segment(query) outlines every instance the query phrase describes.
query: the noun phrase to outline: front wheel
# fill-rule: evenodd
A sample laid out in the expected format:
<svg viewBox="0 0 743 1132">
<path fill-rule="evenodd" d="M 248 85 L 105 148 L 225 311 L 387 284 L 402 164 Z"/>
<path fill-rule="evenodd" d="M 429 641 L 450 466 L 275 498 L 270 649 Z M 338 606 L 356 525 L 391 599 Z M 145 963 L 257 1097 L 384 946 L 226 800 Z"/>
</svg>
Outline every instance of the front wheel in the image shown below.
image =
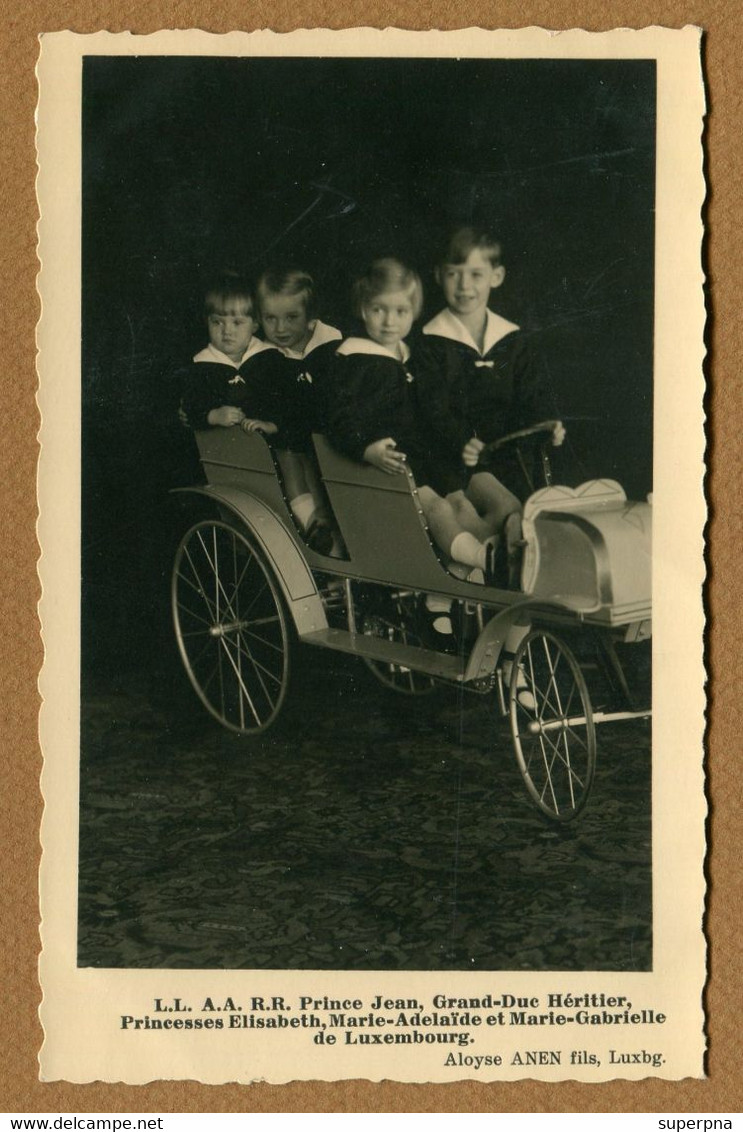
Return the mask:
<svg viewBox="0 0 743 1132">
<path fill-rule="evenodd" d="M 223 521 L 210 520 L 197 523 L 183 536 L 176 553 L 172 577 L 172 610 L 177 641 L 186 672 L 203 705 L 222 725 L 240 734 L 256 734 L 273 725 L 284 703 L 290 675 L 290 630 L 286 608 L 271 568 L 244 535 Z"/>
<path fill-rule="evenodd" d="M 583 809 L 590 793 L 596 766 L 596 738 L 590 698 L 584 676 L 576 659 L 565 643 L 548 631 L 533 630 L 520 643 L 513 663 L 509 689 L 509 713 L 512 736 L 517 762 L 527 790 L 539 809 L 551 819 L 563 822 L 571 820 Z"/>
</svg>

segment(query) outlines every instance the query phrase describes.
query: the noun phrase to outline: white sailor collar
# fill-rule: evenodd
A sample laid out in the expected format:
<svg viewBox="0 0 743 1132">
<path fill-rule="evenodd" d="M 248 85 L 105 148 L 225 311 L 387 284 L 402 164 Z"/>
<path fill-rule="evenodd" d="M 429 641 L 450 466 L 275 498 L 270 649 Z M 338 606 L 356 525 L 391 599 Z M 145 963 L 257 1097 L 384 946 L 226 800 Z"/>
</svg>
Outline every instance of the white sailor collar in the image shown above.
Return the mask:
<svg viewBox="0 0 743 1132">
<path fill-rule="evenodd" d="M 402 357 L 400 357 L 387 348 L 367 338 L 352 337 L 343 341 L 337 352 L 339 355 L 346 356 L 357 354 L 379 356 L 391 358 L 399 363 L 406 364 L 410 357 L 410 350 L 405 342 L 401 342 L 402 350 Z"/>
<path fill-rule="evenodd" d="M 488 308 L 487 313 L 483 348 L 482 353 L 470 333 L 461 321 L 446 307 L 423 327 L 423 334 L 443 337 L 463 344 L 473 349 L 481 356 L 485 355 L 502 339 L 511 333 L 520 330 L 519 326 L 496 314 Z"/>
<path fill-rule="evenodd" d="M 197 363 L 206 362 L 217 363 L 230 366 L 237 370 L 250 357 L 265 350 L 276 350 L 275 346 L 252 336 L 247 348 L 238 363 L 234 361 L 221 351 L 210 344 L 193 357 L 193 362 Z"/>
<path fill-rule="evenodd" d="M 296 360 L 301 360 L 305 358 L 315 349 L 330 342 L 342 340 L 342 333 L 335 328 L 317 319 L 314 324 L 312 334 L 303 351 L 295 351 L 288 348 L 278 348 L 286 357 Z"/>
</svg>

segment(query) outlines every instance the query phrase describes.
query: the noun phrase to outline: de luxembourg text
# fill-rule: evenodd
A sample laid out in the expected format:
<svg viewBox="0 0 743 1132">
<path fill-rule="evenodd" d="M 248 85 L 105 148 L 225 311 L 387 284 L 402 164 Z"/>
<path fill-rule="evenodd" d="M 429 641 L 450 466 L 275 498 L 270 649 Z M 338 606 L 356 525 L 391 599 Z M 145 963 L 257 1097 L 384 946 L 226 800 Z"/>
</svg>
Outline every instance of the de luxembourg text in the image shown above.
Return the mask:
<svg viewBox="0 0 743 1132">
<path fill-rule="evenodd" d="M 667 1015 L 650 1008 L 635 1009 L 626 997 L 592 993 L 583 995 L 548 994 L 543 1007 L 538 997 L 525 998 L 507 994 L 466 999 L 456 999 L 441 995 L 434 996 L 428 1009 L 416 999 L 385 999 L 377 995 L 372 1000 L 299 997 L 298 1012 L 281 997 L 245 999 L 246 1011 L 235 997 L 205 998 L 195 1009 L 178 998 L 169 1000 L 155 999 L 152 1013 L 120 1015 L 120 1029 L 131 1032 L 169 1030 L 178 1031 L 241 1030 L 282 1031 L 299 1029 L 317 1031 L 316 1044 L 375 1045 L 436 1043 L 466 1046 L 475 1040 L 471 1032 L 481 1027 L 560 1027 L 571 1025 L 594 1027 L 616 1027 L 664 1024 Z"/>
</svg>

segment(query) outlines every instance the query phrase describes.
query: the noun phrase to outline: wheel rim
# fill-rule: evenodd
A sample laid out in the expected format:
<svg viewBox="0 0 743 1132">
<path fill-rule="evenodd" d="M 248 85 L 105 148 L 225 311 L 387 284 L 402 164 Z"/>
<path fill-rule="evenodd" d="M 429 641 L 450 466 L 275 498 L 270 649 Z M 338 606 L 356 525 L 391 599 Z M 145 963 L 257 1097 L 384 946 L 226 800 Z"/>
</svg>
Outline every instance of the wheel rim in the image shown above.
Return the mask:
<svg viewBox="0 0 743 1132">
<path fill-rule="evenodd" d="M 263 559 L 240 533 L 221 521 L 203 521 L 191 528 L 181 541 L 176 554 L 172 579 L 172 606 L 175 630 L 181 656 L 191 683 L 206 709 L 226 727 L 239 733 L 257 733 L 271 726 L 284 703 L 289 677 L 289 637 L 287 615 L 273 575 Z"/>
<path fill-rule="evenodd" d="M 420 639 L 410 627 L 408 614 L 403 600 L 399 598 L 390 603 L 389 609 L 364 615 L 361 624 L 362 632 L 366 635 L 379 637 L 403 644 L 414 646 L 420 645 Z M 366 665 L 378 680 L 387 687 L 402 694 L 416 696 L 429 694 L 435 686 L 435 681 L 424 673 L 399 665 L 365 658 Z"/>
<path fill-rule="evenodd" d="M 583 809 L 589 796 L 595 771 L 596 751 L 595 729 L 589 695 L 584 676 L 572 652 L 561 640 L 547 632 L 533 631 L 521 643 L 516 654 L 509 689 L 509 709 L 512 734 L 517 761 L 528 792 L 541 811 L 554 820 L 569 821 Z"/>
</svg>

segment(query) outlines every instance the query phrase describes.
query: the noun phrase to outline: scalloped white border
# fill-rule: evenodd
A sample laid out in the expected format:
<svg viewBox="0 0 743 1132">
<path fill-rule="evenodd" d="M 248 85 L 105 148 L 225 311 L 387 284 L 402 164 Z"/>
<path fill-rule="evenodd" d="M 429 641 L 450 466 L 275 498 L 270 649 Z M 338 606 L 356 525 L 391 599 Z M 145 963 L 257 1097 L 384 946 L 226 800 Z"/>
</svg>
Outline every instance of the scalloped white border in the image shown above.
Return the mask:
<svg viewBox="0 0 743 1132">
<path fill-rule="evenodd" d="M 705 109 L 697 28 L 653 28 L 609 32 L 464 29 L 456 32 L 355 29 L 211 34 L 196 30 L 159 32 L 153 35 L 52 33 L 40 37 L 38 136 L 42 315 L 38 330 L 42 453 L 39 466 L 41 617 L 46 654 L 39 685 L 43 698 L 39 732 L 44 752 L 41 893 L 43 954 L 39 965 L 44 997 L 40 1013 L 46 1036 L 40 1059 L 42 1080 L 145 1082 L 161 1078 L 194 1079 L 210 1083 L 365 1077 L 401 1081 L 514 1080 L 526 1074 L 508 1066 L 478 1072 L 443 1070 L 437 1046 L 430 1057 L 412 1047 L 383 1047 L 363 1055 L 327 1054 L 292 1032 L 278 1046 L 222 1034 L 205 1041 L 159 1034 L 125 1035 L 116 1027 L 119 1014 L 146 1010 L 153 997 L 234 994 L 331 994 L 336 997 L 381 991 L 394 998 L 445 990 L 470 996 L 492 982 L 516 994 L 613 988 L 670 1015 L 662 1036 L 667 1061 L 661 1070 L 623 1066 L 621 1076 L 631 1078 L 702 1076 L 705 1044 L 701 998 L 706 974 L 702 926 L 705 799 L 702 760 L 705 710 L 703 652 L 704 419 L 702 409 L 705 318 L 701 261 L 703 180 L 701 134 Z M 658 66 L 654 523 L 654 972 L 632 975 L 529 973 L 416 973 L 156 971 L 89 970 L 75 968 L 77 869 L 79 656 L 80 248 L 80 74 L 84 54 L 145 55 L 194 55 L 563 58 L 656 58 Z M 607 1080 L 614 1075 L 605 1067 L 528 1071 L 542 1080 Z M 612 1034 L 615 1048 L 654 1048 L 659 1033 Z M 548 1045 L 561 1035 L 542 1033 L 535 1044 Z"/>
</svg>

